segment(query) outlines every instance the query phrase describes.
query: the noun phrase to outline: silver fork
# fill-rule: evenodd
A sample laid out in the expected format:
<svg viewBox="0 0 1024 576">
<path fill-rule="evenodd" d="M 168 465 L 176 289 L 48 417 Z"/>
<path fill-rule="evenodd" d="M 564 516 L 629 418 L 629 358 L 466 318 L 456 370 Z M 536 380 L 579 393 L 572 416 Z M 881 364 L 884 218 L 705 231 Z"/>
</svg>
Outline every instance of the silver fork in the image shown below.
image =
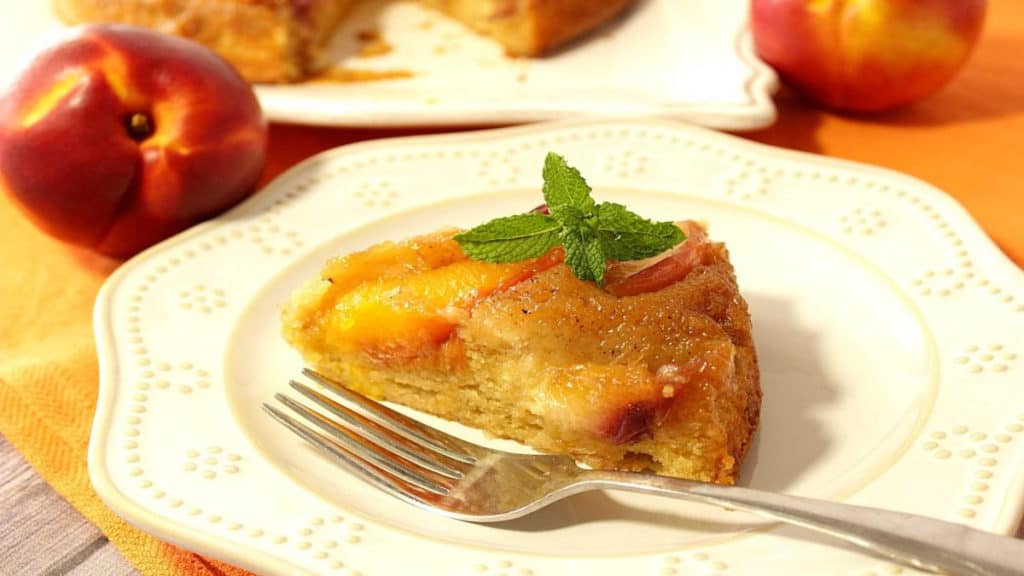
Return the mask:
<svg viewBox="0 0 1024 576">
<path fill-rule="evenodd" d="M 837 537 L 874 554 L 929 572 L 993 576 L 1024 575 L 1024 541 L 972 529 L 965 526 L 911 514 L 731 486 L 723 486 L 648 474 L 581 468 L 568 456 L 514 454 L 467 442 L 407 417 L 307 368 L 303 373 L 321 386 L 322 392 L 293 379 L 289 385 L 313 404 L 316 410 L 280 392 L 274 397 L 295 416 L 273 405 L 263 404 L 267 413 L 350 472 L 386 492 L 414 506 L 461 520 L 475 522 L 497 522 L 518 518 L 568 496 L 590 490 L 611 489 L 659 495 L 747 511 Z"/>
</svg>

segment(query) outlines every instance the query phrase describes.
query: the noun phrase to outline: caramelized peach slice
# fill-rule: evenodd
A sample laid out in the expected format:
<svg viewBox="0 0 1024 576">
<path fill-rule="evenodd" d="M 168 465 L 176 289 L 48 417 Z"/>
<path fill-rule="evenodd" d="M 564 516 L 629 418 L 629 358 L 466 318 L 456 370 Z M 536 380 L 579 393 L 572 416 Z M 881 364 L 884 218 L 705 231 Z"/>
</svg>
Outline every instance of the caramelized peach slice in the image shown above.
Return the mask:
<svg viewBox="0 0 1024 576">
<path fill-rule="evenodd" d="M 448 232 L 447 236 L 426 237 L 407 244 L 385 244 L 334 262 L 325 270 L 324 277 L 332 283 L 330 299 L 336 312 L 325 329 L 331 340 L 329 345 L 345 349 L 362 351 L 379 361 L 406 361 L 434 352 L 449 339 L 459 320 L 469 313 L 475 303 L 493 293 L 503 290 L 561 262 L 564 254 L 557 249 L 540 258 L 511 264 L 498 264 L 469 260 Z"/>
<path fill-rule="evenodd" d="M 389 278 L 443 266 L 466 258 L 458 244 L 451 239 L 457 231 L 449 230 L 421 237 L 409 242 L 403 243 L 386 242 L 341 258 L 336 258 L 328 262 L 320 276 L 332 284 L 332 290 L 337 294 L 342 294 L 365 282 L 381 278 Z"/>
<path fill-rule="evenodd" d="M 700 225 L 691 221 L 679 223 L 679 227 L 687 234 L 687 240 L 671 251 L 646 260 L 629 262 L 615 262 L 610 265 L 607 274 L 606 291 L 617 296 L 630 296 L 659 290 L 684 279 L 693 269 L 713 262 L 715 245 L 708 242 L 706 230 Z"/>
<path fill-rule="evenodd" d="M 672 403 L 674 393 L 666 394 L 654 374 L 639 366 L 580 364 L 559 371 L 547 387 L 543 396 L 546 403 L 544 409 L 549 419 L 555 419 L 571 429 L 587 430 L 595 436 L 607 438 L 617 444 L 630 443 L 649 434 L 665 415 Z"/>
<path fill-rule="evenodd" d="M 558 372 L 547 387 L 544 397 L 549 403 L 549 416 L 568 423 L 575 428 L 587 430 L 596 437 L 605 438 L 616 444 L 630 444 L 649 436 L 668 414 L 675 401 L 691 394 L 692 389 L 710 381 L 719 381 L 727 377 L 719 371 L 732 365 L 734 350 L 728 340 L 711 342 L 693 351 L 689 360 L 680 364 L 668 363 L 656 367 L 633 366 L 614 364 L 580 364 Z"/>
</svg>

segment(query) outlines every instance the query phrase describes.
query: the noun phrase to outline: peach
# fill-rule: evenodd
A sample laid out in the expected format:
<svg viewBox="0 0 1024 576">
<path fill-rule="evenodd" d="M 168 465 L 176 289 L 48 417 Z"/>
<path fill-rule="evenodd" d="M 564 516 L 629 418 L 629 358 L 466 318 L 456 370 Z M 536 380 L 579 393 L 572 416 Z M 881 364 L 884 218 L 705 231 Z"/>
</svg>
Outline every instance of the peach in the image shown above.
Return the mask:
<svg viewBox="0 0 1024 576">
<path fill-rule="evenodd" d="M 686 235 L 686 240 L 670 251 L 645 260 L 624 262 L 612 262 L 609 266 L 606 276 L 605 290 L 616 296 L 631 296 L 660 290 L 684 279 L 697 267 L 708 264 L 714 260 L 718 248 L 708 241 L 707 233 L 703 226 L 693 221 L 685 221 L 677 223 Z"/>
<path fill-rule="evenodd" d="M 755 43 L 759 55 L 779 72 L 783 79 L 813 101 L 834 109 L 858 112 L 878 112 L 909 104 L 938 90 L 952 79 L 965 62 L 981 31 L 987 5 L 986 0 L 753 0 L 751 16 Z"/>
<path fill-rule="evenodd" d="M 564 252 L 557 247 L 541 258 L 506 264 L 498 264 L 468 259 L 452 236 L 453 232 L 449 231 L 417 238 L 405 243 L 386 243 L 330 262 L 321 276 L 331 285 L 323 300 L 338 312 L 333 318 L 329 332 L 338 339 L 330 343 L 338 349 L 360 350 L 381 363 L 406 362 L 434 352 L 450 340 L 461 316 L 466 314 L 483 298 L 506 289 L 562 262 Z"/>
<path fill-rule="evenodd" d="M 97 25 L 76 28 L 32 58 L 0 99 L 0 184 L 38 227 L 61 240 L 115 256 L 126 256 L 231 206 L 249 194 L 260 176 L 266 151 L 266 128 L 258 102 L 249 86 L 228 63 L 197 43 L 139 28 L 119 25 Z"/>
</svg>

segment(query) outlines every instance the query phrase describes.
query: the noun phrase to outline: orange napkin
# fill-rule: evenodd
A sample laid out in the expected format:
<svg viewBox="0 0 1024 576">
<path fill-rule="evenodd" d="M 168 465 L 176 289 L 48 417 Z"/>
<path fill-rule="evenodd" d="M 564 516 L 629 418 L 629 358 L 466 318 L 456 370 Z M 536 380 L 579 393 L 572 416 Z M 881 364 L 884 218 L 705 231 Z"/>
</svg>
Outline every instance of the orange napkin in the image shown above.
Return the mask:
<svg viewBox="0 0 1024 576">
<path fill-rule="evenodd" d="M 59 493 L 94 523 L 144 575 L 239 575 L 245 572 L 172 547 L 131 528 L 106 509 L 90 487 L 86 471 L 86 449 L 97 389 L 97 366 L 91 323 L 93 300 L 100 285 L 119 262 L 60 245 L 36 232 L 0 193 L 0 346 L 0 431 Z M 1024 60 L 1013 55 L 1024 53 L 1024 4 L 1013 0 L 991 1 L 988 28 L 974 58 L 960 78 L 943 93 L 904 112 L 874 119 L 850 119 L 812 110 L 784 96 L 778 125 L 749 136 L 764 142 L 889 166 L 922 177 L 957 197 L 1017 264 L 1024 264 L 1024 194 L 1020 194 L 1024 174 L 1018 153 L 1024 143 Z M 388 135 L 394 132 L 337 130 L 274 126 L 264 182 L 298 161 L 318 151 L 349 142 Z"/>
<path fill-rule="evenodd" d="M 176 548 L 126 524 L 103 504 L 93 490 L 88 478 L 86 460 L 89 434 L 97 396 L 98 368 L 92 329 L 93 301 L 104 280 L 121 262 L 60 244 L 34 229 L 0 189 L 0 252 L 3 256 L 0 271 L 0 434 L 4 435 L 51 486 L 103 532 L 119 551 L 144 574 L 152 575 L 241 576 L 249 572 Z M 294 164 L 322 150 L 355 141 L 396 135 L 394 131 L 350 131 L 282 126 L 271 127 L 271 146 L 261 185 Z"/>
<path fill-rule="evenodd" d="M 142 574 L 243 575 L 244 571 L 213 562 L 164 543 L 126 524 L 105 507 L 91 488 L 86 469 L 86 455 L 92 415 L 96 403 L 98 372 L 91 322 L 93 301 L 101 284 L 119 262 L 60 245 L 34 230 L 4 195 L 0 193 L 0 252 L 3 256 L 0 272 L 0 431 L 62 496 L 97 526 Z"/>
</svg>

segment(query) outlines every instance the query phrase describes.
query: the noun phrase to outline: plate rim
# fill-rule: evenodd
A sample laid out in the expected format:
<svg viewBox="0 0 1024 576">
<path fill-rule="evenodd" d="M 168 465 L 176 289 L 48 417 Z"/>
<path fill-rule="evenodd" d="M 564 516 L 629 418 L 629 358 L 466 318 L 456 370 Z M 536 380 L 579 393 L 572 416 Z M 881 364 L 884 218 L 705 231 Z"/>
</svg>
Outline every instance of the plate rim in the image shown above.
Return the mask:
<svg viewBox="0 0 1024 576">
<path fill-rule="evenodd" d="M 273 555 L 217 537 L 204 538 L 193 529 L 136 504 L 118 488 L 109 469 L 105 447 L 115 413 L 115 401 L 120 390 L 114 374 L 118 361 L 113 342 L 114 329 L 109 320 L 114 290 L 131 270 L 154 255 L 182 243 L 215 227 L 260 201 L 264 194 L 315 165 L 337 156 L 405 144 L 430 145 L 490 141 L 579 127 L 629 126 L 690 131 L 744 148 L 818 164 L 870 173 L 911 184 L 932 202 L 943 205 L 950 219 L 955 220 L 963 237 L 975 242 L 989 259 L 987 265 L 1004 269 L 1017 289 L 1024 289 L 1024 272 L 1009 259 L 956 199 L 926 181 L 886 168 L 758 143 L 676 120 L 652 118 L 606 118 L 602 119 L 571 120 L 457 133 L 408 136 L 377 139 L 340 146 L 318 153 L 289 168 L 235 207 L 208 221 L 199 224 L 149 248 L 123 263 L 105 281 L 98 293 L 93 312 L 93 323 L 98 358 L 99 390 L 90 436 L 87 460 L 89 477 L 98 496 L 114 512 L 129 523 L 163 540 L 256 572 L 271 570 L 278 573 L 313 573 Z M 1024 467 L 1009 475 L 1008 484 L 1018 497 L 1008 494 L 1001 500 L 992 531 L 1012 536 L 1024 516 Z"/>
</svg>

